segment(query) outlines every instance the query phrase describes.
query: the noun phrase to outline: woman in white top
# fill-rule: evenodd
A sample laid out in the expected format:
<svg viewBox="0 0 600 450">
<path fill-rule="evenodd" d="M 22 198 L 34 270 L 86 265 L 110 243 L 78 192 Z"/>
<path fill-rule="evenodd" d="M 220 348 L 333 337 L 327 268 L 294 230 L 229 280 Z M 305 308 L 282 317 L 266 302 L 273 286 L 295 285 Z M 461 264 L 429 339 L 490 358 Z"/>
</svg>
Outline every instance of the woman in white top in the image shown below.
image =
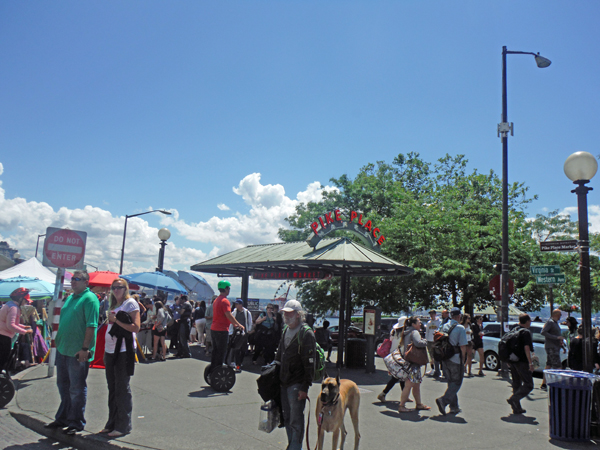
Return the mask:
<svg viewBox="0 0 600 450">
<path fill-rule="evenodd" d="M 105 349 L 104 362 L 109 394 L 109 415 L 107 423 L 101 433 L 107 433 L 111 437 L 118 437 L 131 432 L 132 396 L 130 386 L 130 377 L 127 367 L 126 344 L 124 338 L 120 349 L 116 350 L 117 338 L 109 333 L 113 326 L 118 326 L 128 332 L 132 333 L 134 350 L 135 348 L 135 337 L 140 328 L 140 312 L 138 303 L 130 297 L 128 284 L 126 280 L 118 278 L 114 280 L 111 286 L 110 303 L 108 315 L 108 324 L 105 339 Z M 132 323 L 125 323 L 117 319 L 117 315 L 121 310 L 130 316 Z"/>
<path fill-rule="evenodd" d="M 471 324 L 471 316 L 468 314 L 464 314 L 461 325 L 463 325 L 466 331 L 467 341 L 467 348 L 465 358 L 465 366 L 464 370 L 468 377 L 472 377 L 472 363 L 474 342 L 473 341 L 473 334 Z"/>
</svg>

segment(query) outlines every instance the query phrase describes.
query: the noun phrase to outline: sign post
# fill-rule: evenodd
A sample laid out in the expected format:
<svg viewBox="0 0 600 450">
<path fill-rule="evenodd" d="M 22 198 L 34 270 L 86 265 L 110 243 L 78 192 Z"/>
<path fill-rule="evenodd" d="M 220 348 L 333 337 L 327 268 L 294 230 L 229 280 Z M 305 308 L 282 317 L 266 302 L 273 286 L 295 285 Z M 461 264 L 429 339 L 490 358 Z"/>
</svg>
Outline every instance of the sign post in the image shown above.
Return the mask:
<svg viewBox="0 0 600 450">
<path fill-rule="evenodd" d="M 363 308 L 363 316 L 364 332 L 366 339 L 366 373 L 376 373 L 375 362 L 376 338 L 376 333 L 380 326 L 381 318 L 381 308 L 372 306 Z"/>
<path fill-rule="evenodd" d="M 54 376 L 54 369 L 56 358 L 56 347 L 55 340 L 58 329 L 60 318 L 60 313 L 63 302 L 63 290 L 65 269 L 70 269 L 83 270 L 87 233 L 78 231 L 48 227 L 46 231 L 46 235 L 43 252 L 43 265 L 47 267 L 57 267 L 57 271 L 52 313 L 52 334 L 51 349 L 48 364 L 48 377 Z"/>
</svg>

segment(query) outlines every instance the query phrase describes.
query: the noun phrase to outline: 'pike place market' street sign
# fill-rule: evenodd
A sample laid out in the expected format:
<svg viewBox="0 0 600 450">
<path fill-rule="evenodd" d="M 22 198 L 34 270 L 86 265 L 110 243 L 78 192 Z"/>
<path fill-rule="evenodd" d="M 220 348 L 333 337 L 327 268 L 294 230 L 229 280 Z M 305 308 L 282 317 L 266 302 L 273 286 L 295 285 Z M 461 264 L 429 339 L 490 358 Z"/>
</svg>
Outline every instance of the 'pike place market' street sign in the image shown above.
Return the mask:
<svg viewBox="0 0 600 450">
<path fill-rule="evenodd" d="M 385 240 L 385 236 L 381 234 L 381 230 L 377 227 L 361 213 L 354 211 L 350 212 L 349 220 L 343 218 L 342 214 L 339 209 L 327 213 L 323 216 L 319 216 L 316 221 L 311 224 L 311 228 L 314 234 L 306 241 L 310 246 L 315 248 L 319 241 L 331 232 L 341 230 L 353 232 L 365 243 L 375 250 L 380 252 L 380 247 Z"/>
</svg>

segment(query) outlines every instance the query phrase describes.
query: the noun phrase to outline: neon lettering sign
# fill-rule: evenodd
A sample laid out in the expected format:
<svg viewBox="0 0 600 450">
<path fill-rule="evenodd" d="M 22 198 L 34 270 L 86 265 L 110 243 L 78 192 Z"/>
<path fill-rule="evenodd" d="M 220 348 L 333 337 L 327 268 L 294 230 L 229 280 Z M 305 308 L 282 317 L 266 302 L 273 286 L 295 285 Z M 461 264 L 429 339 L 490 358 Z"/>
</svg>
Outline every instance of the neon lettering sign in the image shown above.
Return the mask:
<svg viewBox="0 0 600 450">
<path fill-rule="evenodd" d="M 377 251 L 380 251 L 380 247 L 386 239 L 379 228 L 374 225 L 372 221 L 363 216 L 363 214 L 355 211 L 350 211 L 348 220 L 344 219 L 340 210 L 336 209 L 318 217 L 310 226 L 312 230 L 313 234 L 307 239 L 307 243 L 314 248 L 322 238 L 334 231 L 342 230 L 352 232 L 358 236 L 362 241 Z"/>
</svg>

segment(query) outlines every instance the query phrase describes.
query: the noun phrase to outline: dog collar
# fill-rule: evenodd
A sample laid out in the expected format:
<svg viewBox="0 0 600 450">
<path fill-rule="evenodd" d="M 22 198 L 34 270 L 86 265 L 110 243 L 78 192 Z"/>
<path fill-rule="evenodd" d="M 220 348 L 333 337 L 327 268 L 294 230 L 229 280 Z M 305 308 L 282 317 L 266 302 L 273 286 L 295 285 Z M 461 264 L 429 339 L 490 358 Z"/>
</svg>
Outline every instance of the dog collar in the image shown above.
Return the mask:
<svg viewBox="0 0 600 450">
<path fill-rule="evenodd" d="M 338 393 L 331 402 L 325 403 L 323 403 L 323 406 L 334 406 L 338 403 L 339 399 L 339 393 Z"/>
</svg>

